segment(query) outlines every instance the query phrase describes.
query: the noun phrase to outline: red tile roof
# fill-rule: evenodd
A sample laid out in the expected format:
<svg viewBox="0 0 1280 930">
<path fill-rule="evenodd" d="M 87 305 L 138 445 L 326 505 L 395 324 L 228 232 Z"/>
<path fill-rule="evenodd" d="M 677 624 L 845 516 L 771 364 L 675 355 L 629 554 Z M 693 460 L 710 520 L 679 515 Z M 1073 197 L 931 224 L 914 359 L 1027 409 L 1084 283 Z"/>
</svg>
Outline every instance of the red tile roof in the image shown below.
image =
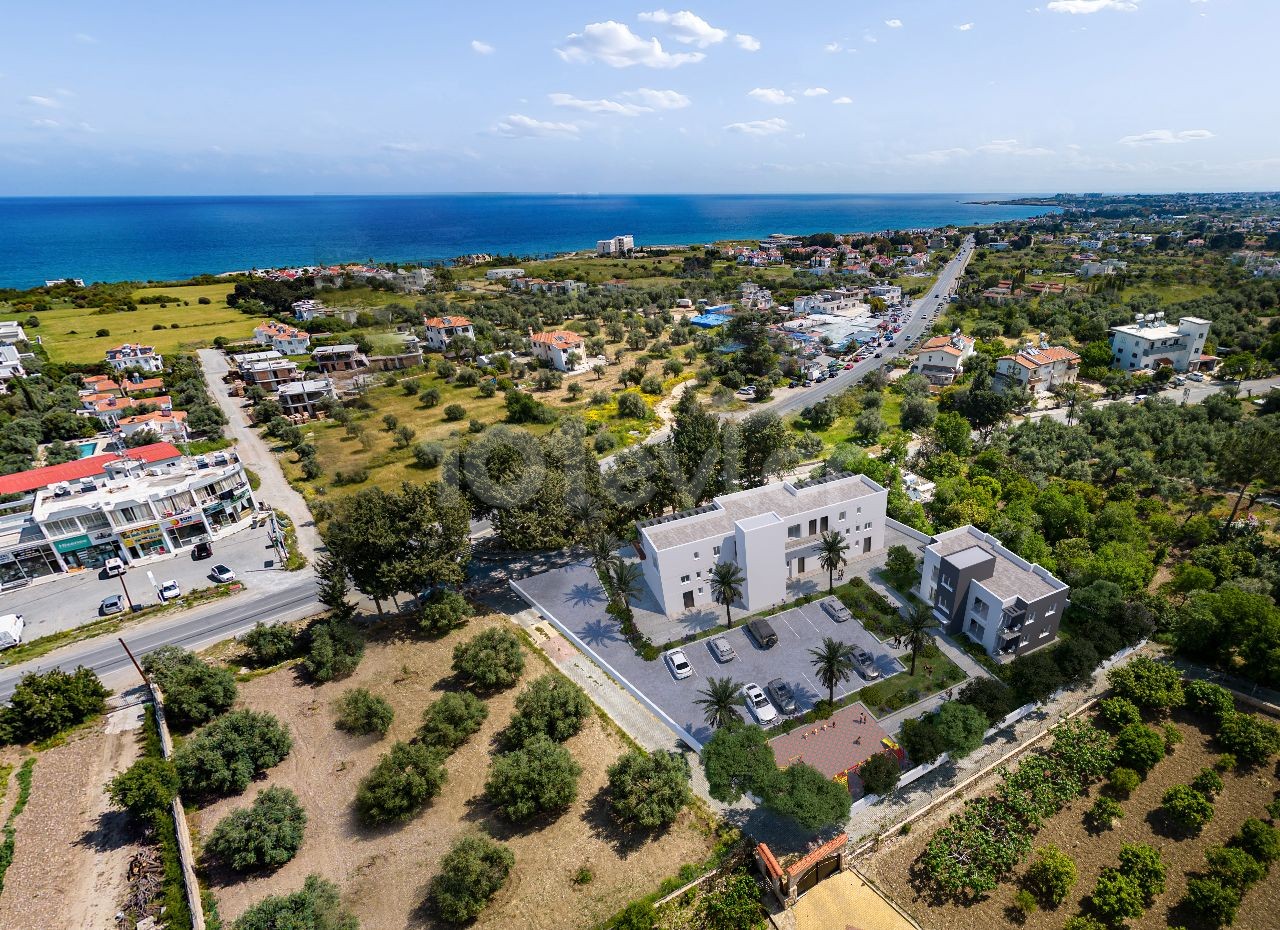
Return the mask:
<svg viewBox="0 0 1280 930">
<path fill-rule="evenodd" d="M 449 316 L 445 317 L 435 317 L 429 318 L 424 321 L 425 326 L 434 328 L 457 327 L 465 327 L 471 325 L 471 321 L 467 318 L 459 316 Z"/>
<path fill-rule="evenodd" d="M 0 477 L 0 495 L 23 493 L 36 490 L 57 483 L 105 474 L 107 464 L 117 461 L 122 457 L 114 453 L 106 453 L 56 465 L 42 467 Z M 181 456 L 181 451 L 169 443 L 155 443 L 130 450 L 129 457 L 149 464 Z"/>
<path fill-rule="evenodd" d="M 811 866 L 838 851 L 849 841 L 846 833 L 842 832 L 789 866 L 786 871 L 789 879 L 793 880 L 799 877 Z"/>
<path fill-rule="evenodd" d="M 532 342 L 545 344 L 558 347 L 563 351 L 583 344 L 583 337 L 571 331 L 554 331 L 546 333 L 535 333 L 530 337 Z"/>
</svg>

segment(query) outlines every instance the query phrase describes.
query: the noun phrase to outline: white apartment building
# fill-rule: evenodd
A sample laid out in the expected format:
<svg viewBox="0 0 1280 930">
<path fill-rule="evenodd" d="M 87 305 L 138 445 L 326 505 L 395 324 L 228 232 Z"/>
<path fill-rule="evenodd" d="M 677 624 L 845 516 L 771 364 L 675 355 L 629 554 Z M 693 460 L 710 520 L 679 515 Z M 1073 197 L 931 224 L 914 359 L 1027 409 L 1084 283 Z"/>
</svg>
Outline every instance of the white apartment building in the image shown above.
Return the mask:
<svg viewBox="0 0 1280 930">
<path fill-rule="evenodd" d="M 18 377 L 25 377 L 26 373 L 18 351 L 15 346 L 11 345 L 0 344 L 0 393 L 5 392 L 7 382 Z"/>
<path fill-rule="evenodd" d="M 454 337 L 461 336 L 474 339 L 475 331 L 472 322 L 467 318 L 459 316 L 430 317 L 424 320 L 426 348 L 443 352 Z"/>
<path fill-rule="evenodd" d="M 299 355 L 307 353 L 310 343 L 310 335 L 306 332 L 280 322 L 272 320 L 259 325 L 254 331 L 254 341 L 259 344 L 269 346 L 283 355 Z"/>
<path fill-rule="evenodd" d="M 1017 385 L 1036 395 L 1048 393 L 1061 386 L 1076 381 L 1081 360 L 1078 354 L 1069 349 L 1059 346 L 1027 346 L 1016 353 L 998 359 L 993 386 L 998 392 L 1011 385 Z"/>
<path fill-rule="evenodd" d="M 933 607 L 934 616 L 948 633 L 967 635 L 995 658 L 1008 659 L 1053 642 L 1069 602 L 1069 587 L 1038 564 L 1027 562 L 1001 545 L 999 540 L 969 525 L 936 535 L 925 549 L 918 595 Z"/>
<path fill-rule="evenodd" d="M 621 235 L 610 239 L 598 240 L 596 246 L 596 256 L 609 256 L 625 254 L 635 249 L 634 235 Z"/>
<path fill-rule="evenodd" d="M 887 305 L 892 306 L 900 304 L 902 300 L 902 290 L 900 286 L 892 285 L 875 285 L 867 289 L 867 293 L 868 297 L 878 297 L 885 301 Z"/>
<path fill-rule="evenodd" d="M 860 311 L 869 312 L 869 305 L 862 302 L 860 294 L 842 289 L 827 289 L 808 295 L 798 296 L 793 302 L 793 310 L 797 313 L 846 314 Z"/>
<path fill-rule="evenodd" d="M 277 390 L 277 398 L 286 416 L 301 415 L 316 416 L 324 400 L 328 398 L 336 398 L 336 392 L 332 380 L 325 378 L 296 381 L 280 385 Z"/>
<path fill-rule="evenodd" d="M 832 531 L 842 533 L 849 544 L 849 557 L 883 549 L 887 491 L 863 475 L 838 474 L 800 482 L 785 481 L 720 496 L 704 507 L 638 523 L 640 563 L 646 582 L 667 615 L 674 616 L 693 608 L 714 605 L 710 584 L 710 571 L 717 562 L 730 561 L 738 565 L 744 578 L 741 606 L 752 613 L 785 600 L 787 580 L 818 570 L 818 546 L 822 533 Z"/>
<path fill-rule="evenodd" d="M 163 368 L 163 357 L 155 352 L 154 348 L 150 346 L 126 344 L 107 350 L 105 354 L 106 361 L 114 370 L 122 372 L 128 369 L 137 369 L 150 372 L 161 372 Z"/>
<path fill-rule="evenodd" d="M 521 268 L 510 267 L 508 268 L 496 268 L 486 270 L 485 275 L 486 280 L 491 281 L 507 280 L 524 276 L 524 270 Z"/>
<path fill-rule="evenodd" d="M 27 338 L 23 328 L 18 321 L 0 321 L 0 344 L 12 345 L 18 342 L 26 342 Z"/>
<path fill-rule="evenodd" d="M 530 342 L 533 355 L 537 358 L 549 362 L 551 366 L 562 372 L 574 372 L 586 369 L 586 358 L 584 352 L 585 342 L 582 336 L 574 332 L 560 330 L 543 333 L 530 333 Z"/>
<path fill-rule="evenodd" d="M 975 340 L 965 336 L 957 330 L 953 335 L 932 337 L 922 344 L 911 366 L 911 372 L 924 375 L 933 385 L 951 385 L 964 372 L 964 362 L 974 354 Z"/>
<path fill-rule="evenodd" d="M 1152 369 L 1167 365 L 1180 372 L 1195 370 L 1206 364 L 1211 367 L 1212 361 L 1205 358 L 1203 351 L 1210 327 L 1210 321 L 1190 316 L 1181 318 L 1176 326 L 1166 322 L 1163 313 L 1135 315 L 1135 323 L 1111 327 L 1112 367 L 1129 371 Z"/>
</svg>

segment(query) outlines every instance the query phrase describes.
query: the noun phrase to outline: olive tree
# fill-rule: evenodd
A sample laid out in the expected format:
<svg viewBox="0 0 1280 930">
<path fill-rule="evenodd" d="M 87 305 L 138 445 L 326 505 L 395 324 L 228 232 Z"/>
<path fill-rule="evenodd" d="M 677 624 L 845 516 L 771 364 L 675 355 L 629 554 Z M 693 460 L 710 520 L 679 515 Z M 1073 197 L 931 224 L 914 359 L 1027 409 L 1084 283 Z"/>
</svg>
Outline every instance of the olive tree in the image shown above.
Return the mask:
<svg viewBox="0 0 1280 930">
<path fill-rule="evenodd" d="M 249 807 L 232 812 L 220 821 L 209 835 L 204 848 L 206 853 L 220 860 L 236 871 L 277 868 L 292 860 L 302 843 L 307 816 L 294 792 L 281 786 L 274 786 L 260 792 Z"/>
<path fill-rule="evenodd" d="M 516 683 L 524 669 L 524 659 L 520 642 L 513 632 L 503 627 L 491 627 L 469 640 L 456 646 L 453 653 L 452 669 L 471 687 L 481 690 L 492 691 L 510 687 Z"/>
<path fill-rule="evenodd" d="M 198 730 L 176 749 L 173 760 L 185 795 L 208 796 L 243 791 L 255 776 L 283 760 L 292 748 L 292 739 L 287 729 L 272 714 L 245 710 L 233 710 Z"/>
<path fill-rule="evenodd" d="M 576 799 L 578 779 L 582 770 L 566 748 L 554 742 L 546 735 L 535 735 L 522 748 L 497 756 L 491 764 L 485 787 L 485 794 L 503 816 L 512 821 L 524 821 L 540 813 L 565 809 Z"/>
<path fill-rule="evenodd" d="M 431 880 L 428 896 L 430 902 L 441 918 L 452 923 L 464 923 L 475 919 L 484 909 L 490 899 L 504 884 L 515 862 L 514 854 L 504 845 L 495 842 L 484 836 L 474 835 L 461 838 L 441 860 L 439 873 Z"/>
<path fill-rule="evenodd" d="M 547 674 L 536 679 L 517 697 L 515 713 L 506 731 L 506 741 L 513 747 L 521 746 L 537 735 L 545 735 L 558 742 L 563 742 L 578 732 L 591 710 L 590 701 L 579 687 L 561 675 Z"/>
<path fill-rule="evenodd" d="M 469 692 L 451 692 L 445 694 L 426 708 L 423 713 L 423 723 L 419 730 L 419 740 L 450 754 L 463 744 L 483 724 L 489 712 L 483 701 Z"/>
<path fill-rule="evenodd" d="M 442 754 L 438 749 L 419 743 L 396 742 L 361 782 L 356 795 L 356 807 L 362 818 L 371 825 L 406 819 L 417 812 L 439 793 L 446 778 Z"/>
<path fill-rule="evenodd" d="M 616 820 L 627 829 L 651 830 L 672 823 L 691 798 L 689 765 L 681 754 L 659 751 L 651 753 L 637 749 L 624 754 L 608 770 L 608 791 L 611 808 Z"/>
</svg>

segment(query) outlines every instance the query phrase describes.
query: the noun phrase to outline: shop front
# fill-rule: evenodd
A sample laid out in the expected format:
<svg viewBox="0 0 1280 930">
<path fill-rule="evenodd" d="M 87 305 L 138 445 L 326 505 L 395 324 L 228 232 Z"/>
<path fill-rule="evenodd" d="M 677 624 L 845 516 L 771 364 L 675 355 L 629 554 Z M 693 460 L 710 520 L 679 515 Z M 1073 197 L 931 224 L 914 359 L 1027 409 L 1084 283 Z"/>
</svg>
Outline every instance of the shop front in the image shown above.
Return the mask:
<svg viewBox="0 0 1280 930">
<path fill-rule="evenodd" d="M 76 536 L 54 541 L 54 548 L 58 552 L 69 569 L 101 569 L 108 558 L 117 558 L 122 556 L 122 552 L 115 540 L 110 538 L 96 541 L 86 534 Z"/>
<path fill-rule="evenodd" d="M 231 525 L 242 519 L 244 512 L 252 510 L 253 506 L 248 488 L 237 493 L 231 492 L 223 492 L 219 499 L 204 506 L 204 513 L 209 525 L 221 528 Z"/>
<path fill-rule="evenodd" d="M 0 553 L 0 589 L 23 585 L 34 579 L 58 573 L 61 569 L 52 549 L 46 544 L 42 544 Z"/>
<path fill-rule="evenodd" d="M 209 536 L 209 530 L 199 510 L 167 518 L 161 522 L 166 533 L 178 549 L 193 545 Z"/>
<path fill-rule="evenodd" d="M 158 524 L 122 531 L 118 534 L 131 559 L 136 559 L 167 554 L 168 548 L 163 532 Z"/>
</svg>

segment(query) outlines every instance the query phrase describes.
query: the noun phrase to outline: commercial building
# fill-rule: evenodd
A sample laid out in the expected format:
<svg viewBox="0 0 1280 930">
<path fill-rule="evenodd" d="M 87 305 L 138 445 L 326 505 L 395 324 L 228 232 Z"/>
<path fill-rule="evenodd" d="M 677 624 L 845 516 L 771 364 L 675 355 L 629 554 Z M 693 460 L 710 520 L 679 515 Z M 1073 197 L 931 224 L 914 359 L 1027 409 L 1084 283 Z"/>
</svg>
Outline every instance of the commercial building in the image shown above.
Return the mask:
<svg viewBox="0 0 1280 930">
<path fill-rule="evenodd" d="M 949 336 L 939 336 L 928 339 L 921 345 L 910 371 L 924 375 L 933 385 L 950 385 L 964 372 L 964 362 L 974 354 L 975 341 L 957 331 Z"/>
<path fill-rule="evenodd" d="M 259 344 L 267 345 L 284 355 L 297 355 L 306 354 L 310 344 L 310 334 L 286 324 L 272 320 L 259 325 L 254 331 L 254 341 Z"/>
<path fill-rule="evenodd" d="M 871 310 L 868 304 L 863 303 L 860 293 L 841 289 L 825 289 L 809 295 L 801 295 L 793 300 L 793 310 L 797 313 L 843 314 L 855 312 L 867 313 Z"/>
<path fill-rule="evenodd" d="M 531 350 L 535 357 L 548 362 L 553 367 L 562 372 L 579 371 L 585 369 L 584 338 L 575 332 L 561 330 L 543 333 L 530 333 Z"/>
<path fill-rule="evenodd" d="M 610 239 L 598 240 L 596 246 L 596 252 L 598 256 L 612 256 L 625 254 L 634 250 L 635 246 L 633 235 L 621 235 Z"/>
<path fill-rule="evenodd" d="M 454 338 L 459 336 L 474 339 L 475 331 L 472 322 L 467 318 L 459 316 L 447 316 L 443 317 L 431 317 L 424 320 L 426 348 L 441 351 L 445 351 L 450 341 Z"/>
<path fill-rule="evenodd" d="M 846 538 L 851 556 L 883 549 L 888 492 L 864 475 L 838 474 L 800 482 L 784 481 L 717 497 L 709 505 L 639 523 L 639 552 L 644 578 L 666 614 L 673 616 L 686 610 L 715 604 L 710 585 L 711 570 L 719 561 L 737 564 L 743 577 L 741 606 L 751 613 L 784 601 L 788 580 L 818 569 L 818 546 L 823 532 L 838 532 Z"/>
<path fill-rule="evenodd" d="M 337 398 L 332 380 L 325 378 L 296 381 L 281 385 L 277 390 L 277 398 L 286 416 L 303 415 L 313 417 L 318 413 L 326 399 Z"/>
<path fill-rule="evenodd" d="M 1053 642 L 1069 602 L 1069 587 L 1038 564 L 1027 562 L 1000 544 L 999 540 L 969 525 L 933 536 L 925 550 L 918 595 L 933 607 L 934 616 L 950 635 L 966 634 L 994 658 L 1011 658 Z"/>
<path fill-rule="evenodd" d="M 105 355 L 106 361 L 115 371 L 122 372 L 129 369 L 136 369 L 149 372 L 161 372 L 163 368 L 163 356 L 157 354 L 152 346 L 136 345 L 127 343 L 106 351 Z"/>
<path fill-rule="evenodd" d="M 1035 395 L 1044 394 L 1077 380 L 1081 359 L 1076 352 L 1061 346 L 1034 345 L 1020 349 L 1017 353 L 998 358 L 993 386 L 998 391 L 1002 391 L 1007 387 L 1016 385 Z"/>
<path fill-rule="evenodd" d="M 1206 320 L 1196 317 L 1182 317 L 1176 326 L 1167 322 L 1163 313 L 1135 314 L 1135 323 L 1111 327 L 1112 368 L 1126 370 L 1153 370 L 1166 365 L 1180 372 L 1197 370 L 1202 367 L 1213 367 L 1213 359 L 1204 355 L 1203 350 L 1211 324 Z"/>
</svg>

